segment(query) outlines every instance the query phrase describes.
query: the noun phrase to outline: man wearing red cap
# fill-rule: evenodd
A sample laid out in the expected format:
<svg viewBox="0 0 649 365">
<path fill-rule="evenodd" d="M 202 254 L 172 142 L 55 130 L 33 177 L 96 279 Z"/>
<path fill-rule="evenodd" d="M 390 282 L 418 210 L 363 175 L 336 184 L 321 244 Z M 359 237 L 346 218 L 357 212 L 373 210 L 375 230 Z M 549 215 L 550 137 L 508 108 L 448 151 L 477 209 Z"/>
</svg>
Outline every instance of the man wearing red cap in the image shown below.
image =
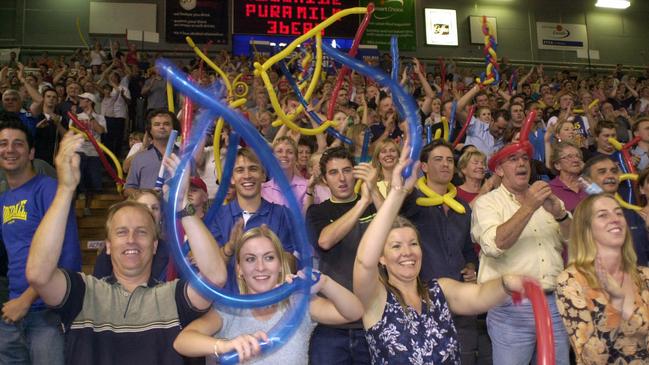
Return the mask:
<svg viewBox="0 0 649 365">
<path fill-rule="evenodd" d="M 560 200 L 554 195 L 546 182 L 538 181 L 530 186 L 530 160 L 533 150 L 527 139 L 518 143 L 509 145 L 489 159 L 489 168 L 503 179 L 500 187 L 478 198 L 473 208 L 471 233 L 474 240 L 480 244 L 482 250 L 477 282 L 484 282 L 503 275 L 513 273 L 534 277 L 539 281 L 546 293 L 553 324 L 556 356 L 556 364 L 568 364 L 569 345 L 566 331 L 556 308 L 554 293 L 557 275 L 563 270 L 562 250 L 569 233 L 571 217 Z M 493 348 L 493 362 L 500 365 L 529 364 L 535 351 L 536 337 L 532 307 L 529 301 L 524 300 L 521 305 L 514 306 L 511 301 L 489 311 L 487 318 L 487 325 Z"/>
</svg>

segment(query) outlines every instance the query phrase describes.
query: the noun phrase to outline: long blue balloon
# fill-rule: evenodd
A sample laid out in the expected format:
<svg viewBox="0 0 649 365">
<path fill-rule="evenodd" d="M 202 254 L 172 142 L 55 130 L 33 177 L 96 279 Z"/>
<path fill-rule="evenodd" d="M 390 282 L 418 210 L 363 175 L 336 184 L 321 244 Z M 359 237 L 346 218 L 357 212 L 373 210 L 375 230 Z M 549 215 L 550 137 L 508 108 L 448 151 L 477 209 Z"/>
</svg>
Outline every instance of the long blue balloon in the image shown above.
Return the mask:
<svg viewBox="0 0 649 365">
<path fill-rule="evenodd" d="M 267 354 L 275 350 L 292 336 L 308 309 L 311 280 L 296 280 L 291 284 L 286 284 L 266 293 L 249 296 L 241 296 L 255 299 L 251 300 L 225 295 L 204 282 L 191 268 L 188 262 L 181 254 L 179 242 L 179 234 L 175 216 L 178 206 L 178 198 L 181 182 L 191 158 L 210 123 L 214 120 L 215 115 L 205 114 L 193 129 L 188 149 L 184 152 L 176 173 L 170 184 L 170 195 L 166 209 L 167 229 L 175 261 L 178 265 L 180 273 L 190 281 L 191 285 L 203 295 L 216 301 L 228 299 L 240 307 L 253 307 L 264 301 L 276 303 L 294 292 L 303 293 L 295 303 L 294 307 L 283 315 L 282 320 L 269 331 L 269 341 L 261 343 L 262 353 Z M 266 142 L 254 128 L 251 123 L 190 81 L 186 80 L 182 73 L 168 61 L 161 59 L 157 61 L 157 68 L 173 85 L 179 91 L 215 114 L 220 115 L 240 134 L 257 153 L 264 166 L 270 171 L 282 190 L 291 191 L 290 186 L 279 164 Z M 286 194 L 285 198 L 290 208 L 289 213 L 295 228 L 294 232 L 297 238 L 300 259 L 306 278 L 311 278 L 312 266 L 312 252 L 308 241 L 304 221 L 294 194 Z M 238 355 L 232 351 L 221 358 L 221 364 L 233 364 L 238 362 Z M 284 324 L 294 324 L 289 326 Z"/>
<path fill-rule="evenodd" d="M 621 169 L 624 174 L 626 174 L 630 173 L 630 171 L 625 161 L 621 152 L 616 150 L 615 154 L 618 161 Z M 633 196 L 633 185 L 630 179 L 626 181 L 628 189 L 626 201 L 632 204 L 636 201 L 635 200 Z"/>
<path fill-rule="evenodd" d="M 408 134 L 411 146 L 409 157 L 412 163 L 404 169 L 402 175 L 406 178 L 411 175 L 414 162 L 419 160 L 419 156 L 422 146 L 422 128 L 417 113 L 418 108 L 412 97 L 396 82 L 383 72 L 364 63 L 348 56 L 338 51 L 325 43 L 322 43 L 323 51 L 338 62 L 344 64 L 359 73 L 365 76 L 373 79 L 383 86 L 389 88 L 392 94 L 395 106 L 400 115 L 405 117 L 408 123 Z"/>
<path fill-rule="evenodd" d="M 392 36 L 391 39 L 391 48 L 390 46 L 392 62 L 391 75 L 392 80 L 398 83 L 399 81 L 399 58 L 398 41 L 396 36 Z"/>
<path fill-rule="evenodd" d="M 452 103 L 451 114 L 449 117 L 449 132 L 448 141 L 454 141 L 454 137 L 455 125 L 457 108 L 458 104 L 456 99 Z"/>
<path fill-rule="evenodd" d="M 360 162 L 368 162 L 372 159 L 369 155 L 369 148 L 370 142 L 373 136 L 373 135 L 370 128 L 368 127 L 365 131 L 363 142 L 361 150 Z"/>
<path fill-rule="evenodd" d="M 321 125 L 323 122 L 319 116 L 315 111 L 309 111 L 307 102 L 304 98 L 294 78 L 291 74 L 286 64 L 283 59 L 278 62 L 280 69 L 289 83 L 299 101 L 311 118 Z M 343 143 L 351 145 L 353 142 L 349 138 L 345 136 L 335 129 L 330 127 L 325 130 L 328 134 L 342 141 Z M 275 48 L 276 53 L 279 53 L 280 51 L 278 47 Z"/>
<path fill-rule="evenodd" d="M 213 202 L 204 219 L 204 222 L 208 223 L 213 221 L 218 211 L 222 206 L 229 189 L 232 173 L 236 159 L 238 147 L 240 140 L 240 135 L 233 130 L 230 133 L 228 146 L 224 165 L 222 171 L 221 181 Z M 215 161 L 215 163 L 220 163 L 220 161 Z"/>
</svg>

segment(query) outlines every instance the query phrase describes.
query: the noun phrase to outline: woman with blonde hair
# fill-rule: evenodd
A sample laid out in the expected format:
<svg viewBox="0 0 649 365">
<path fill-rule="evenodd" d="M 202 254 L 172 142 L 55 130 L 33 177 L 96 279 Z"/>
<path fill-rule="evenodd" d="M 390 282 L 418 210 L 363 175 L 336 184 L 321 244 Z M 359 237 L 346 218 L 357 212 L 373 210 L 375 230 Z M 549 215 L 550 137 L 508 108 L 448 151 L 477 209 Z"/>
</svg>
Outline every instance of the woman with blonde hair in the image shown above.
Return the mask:
<svg viewBox="0 0 649 365">
<path fill-rule="evenodd" d="M 174 348 L 181 354 L 194 357 L 221 354 L 236 348 L 228 338 L 238 339 L 242 336 L 253 345 L 236 351 L 248 359 L 258 352 L 257 340 L 264 338 L 265 334 L 257 332 L 253 339 L 247 334 L 257 331 L 269 331 L 282 317 L 285 312 L 294 304 L 292 299 L 288 299 L 283 302 L 269 307 L 250 309 L 220 308 L 214 309 L 188 325 L 179 335 L 174 343 Z M 252 362 L 254 364 L 306 364 L 308 360 L 308 350 L 311 333 L 317 322 L 331 325 L 347 323 L 358 320 L 362 314 L 362 305 L 356 296 L 326 275 L 321 274 L 319 281 L 312 286 L 311 292 L 318 295 L 312 295 L 309 307 L 309 315 L 305 316 L 295 333 L 287 343 L 270 355 Z M 262 225 L 245 232 L 235 243 L 235 250 L 237 281 L 240 292 L 244 294 L 257 294 L 269 291 L 291 279 L 291 255 L 285 252 L 277 236 L 266 226 Z"/>
<path fill-rule="evenodd" d="M 485 180 L 485 174 L 487 167 L 486 155 L 482 152 L 476 149 L 472 149 L 464 152 L 460 157 L 458 161 L 458 169 L 460 176 L 464 181 L 463 184 L 457 187 L 457 194 L 459 198 L 463 200 L 471 206 L 477 197 L 490 191 L 499 185 L 500 181 L 500 177 L 494 174 L 489 179 Z"/>
<path fill-rule="evenodd" d="M 557 277 L 557 305 L 568 333 L 578 364 L 619 364 L 645 364 L 649 356 L 649 268 L 636 266 L 636 256 L 622 208 L 612 196 L 605 194 L 588 196 L 577 206 L 572 223 L 568 267 Z"/>
<path fill-rule="evenodd" d="M 392 177 L 392 172 L 399 160 L 401 147 L 392 139 L 388 138 L 377 142 L 373 152 L 371 164 L 376 168 L 378 173 L 377 186 L 380 192 L 385 199 L 389 190 L 389 183 Z"/>
</svg>

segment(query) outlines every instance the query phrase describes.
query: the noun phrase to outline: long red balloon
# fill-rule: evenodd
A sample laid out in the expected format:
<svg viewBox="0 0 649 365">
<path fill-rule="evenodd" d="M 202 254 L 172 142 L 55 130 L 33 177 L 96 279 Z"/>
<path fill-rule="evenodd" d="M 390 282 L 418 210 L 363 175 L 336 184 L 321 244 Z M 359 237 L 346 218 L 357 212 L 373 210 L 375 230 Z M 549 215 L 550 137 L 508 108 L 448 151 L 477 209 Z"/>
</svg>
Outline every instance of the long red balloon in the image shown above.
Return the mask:
<svg viewBox="0 0 649 365">
<path fill-rule="evenodd" d="M 633 174 L 637 173 L 635 165 L 633 164 L 633 160 L 629 150 L 641 140 L 641 136 L 637 136 L 623 146 L 621 152 L 626 163 L 628 168 L 629 172 Z"/>
<path fill-rule="evenodd" d="M 183 103 L 183 111 L 181 123 L 181 129 L 182 143 L 183 151 L 190 135 L 191 127 L 191 123 L 193 115 L 193 103 L 189 97 L 185 96 Z M 188 77 L 190 82 L 192 81 L 192 77 Z"/>
<path fill-rule="evenodd" d="M 117 176 L 113 168 L 106 158 L 104 152 L 98 144 L 93 135 L 85 125 L 85 124 L 80 122 L 76 115 L 69 111 L 68 111 L 67 115 L 76 127 L 81 130 L 87 135 L 88 139 L 93 145 L 99 156 L 101 162 L 105 169 L 116 183 L 120 185 L 124 185 L 125 181 Z"/>
<path fill-rule="evenodd" d="M 468 127 L 474 114 L 476 107 L 475 105 L 472 105 L 469 111 L 467 119 L 465 123 L 457 137 L 453 143 L 453 147 L 455 148 L 457 146 L 464 135 L 465 134 Z M 450 115 L 449 118 L 451 117 Z"/>
<path fill-rule="evenodd" d="M 372 17 L 375 7 L 373 3 L 369 3 L 367 7 L 367 11 L 355 35 L 351 48 L 347 54 L 351 57 L 355 57 L 363 35 Z M 327 119 L 332 121 L 337 97 L 345 77 L 349 72 L 349 68 L 344 65 L 338 74 L 335 85 L 333 89 L 327 112 Z"/>
<path fill-rule="evenodd" d="M 525 281 L 524 284 L 525 293 L 532 305 L 535 319 L 535 326 L 537 337 L 537 365 L 555 365 L 555 359 L 554 338 L 551 318 L 548 305 L 545 294 L 538 284 L 532 281 Z"/>
</svg>

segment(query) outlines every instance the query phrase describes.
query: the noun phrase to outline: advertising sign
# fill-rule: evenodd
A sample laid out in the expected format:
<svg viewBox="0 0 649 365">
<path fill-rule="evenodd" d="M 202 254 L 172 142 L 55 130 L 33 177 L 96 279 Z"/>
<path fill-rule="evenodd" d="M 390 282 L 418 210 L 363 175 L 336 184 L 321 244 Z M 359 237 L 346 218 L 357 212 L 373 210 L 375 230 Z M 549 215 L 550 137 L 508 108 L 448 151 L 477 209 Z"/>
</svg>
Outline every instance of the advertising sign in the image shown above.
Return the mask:
<svg viewBox="0 0 649 365">
<path fill-rule="evenodd" d="M 227 44 L 228 38 L 228 15 L 227 0 L 198 1 L 196 0 L 166 0 L 166 19 L 165 38 L 168 43 L 185 43 L 185 37 L 190 36 L 196 44 L 206 43 L 210 41 L 215 44 Z"/>
<path fill-rule="evenodd" d="M 389 50 L 390 46 L 390 38 L 394 35 L 398 37 L 399 50 L 404 51 L 416 51 L 416 45 L 415 12 L 414 0 L 385 0 L 381 1 L 369 0 L 361 0 L 360 6 L 366 7 L 372 1 L 375 5 L 375 11 L 363 37 L 363 44 L 377 45 L 382 50 Z"/>
<path fill-rule="evenodd" d="M 587 38 L 587 29 L 585 25 L 579 24 L 563 24 L 555 23 L 537 22 L 537 40 L 539 49 L 558 50 L 584 50 L 588 49 Z"/>
</svg>

